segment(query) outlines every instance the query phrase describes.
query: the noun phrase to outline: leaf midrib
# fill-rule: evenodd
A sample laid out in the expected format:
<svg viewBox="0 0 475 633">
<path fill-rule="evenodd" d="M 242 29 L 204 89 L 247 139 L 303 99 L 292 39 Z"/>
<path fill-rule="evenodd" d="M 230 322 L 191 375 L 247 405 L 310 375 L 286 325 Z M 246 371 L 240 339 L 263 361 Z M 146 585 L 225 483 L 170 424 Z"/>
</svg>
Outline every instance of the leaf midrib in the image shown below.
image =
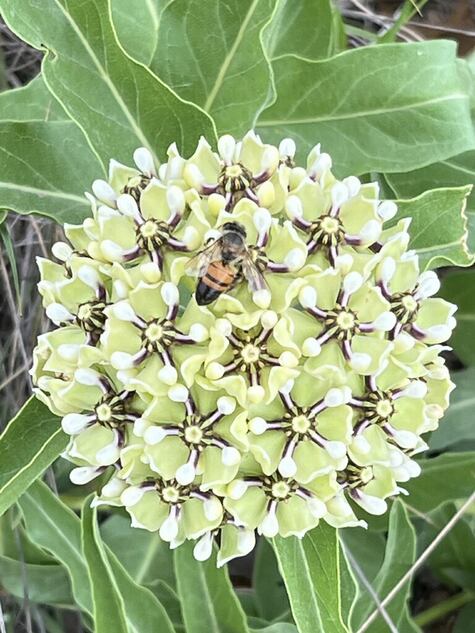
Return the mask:
<svg viewBox="0 0 475 633">
<path fill-rule="evenodd" d="M 76 195 L 54 190 L 48 190 L 19 184 L 0 181 L 0 188 L 10 189 L 27 193 L 31 193 L 36 195 L 45 196 L 74 201 L 82 204 L 89 208 L 89 204 L 85 198 Z"/>
<path fill-rule="evenodd" d="M 293 125 L 309 124 L 323 122 L 353 119 L 397 112 L 402 112 L 430 105 L 447 101 L 460 100 L 468 100 L 468 96 L 461 93 L 455 93 L 452 95 L 448 95 L 441 97 L 413 103 L 401 106 L 375 109 L 366 111 L 361 111 L 345 113 L 340 115 L 326 115 L 318 117 L 295 119 L 278 120 L 262 119 L 258 121 L 258 127 L 270 127 L 280 125 L 286 126 Z"/>
<path fill-rule="evenodd" d="M 223 83 L 228 69 L 244 36 L 246 29 L 253 14 L 260 0 L 254 0 L 242 22 L 232 46 L 225 58 L 216 77 L 214 85 L 209 93 L 203 108 L 206 112 L 210 112 L 212 106 Z"/>
</svg>

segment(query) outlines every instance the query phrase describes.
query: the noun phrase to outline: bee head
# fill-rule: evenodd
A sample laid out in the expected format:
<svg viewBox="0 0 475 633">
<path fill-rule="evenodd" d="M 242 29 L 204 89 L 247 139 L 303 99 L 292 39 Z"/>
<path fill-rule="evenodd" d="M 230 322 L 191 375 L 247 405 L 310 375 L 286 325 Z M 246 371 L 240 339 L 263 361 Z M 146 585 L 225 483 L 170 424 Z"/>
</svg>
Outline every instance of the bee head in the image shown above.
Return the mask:
<svg viewBox="0 0 475 633">
<path fill-rule="evenodd" d="M 245 227 L 241 224 L 237 222 L 226 222 L 223 226 L 223 232 L 233 232 L 237 233 L 243 237 L 245 239 L 247 235 Z"/>
</svg>

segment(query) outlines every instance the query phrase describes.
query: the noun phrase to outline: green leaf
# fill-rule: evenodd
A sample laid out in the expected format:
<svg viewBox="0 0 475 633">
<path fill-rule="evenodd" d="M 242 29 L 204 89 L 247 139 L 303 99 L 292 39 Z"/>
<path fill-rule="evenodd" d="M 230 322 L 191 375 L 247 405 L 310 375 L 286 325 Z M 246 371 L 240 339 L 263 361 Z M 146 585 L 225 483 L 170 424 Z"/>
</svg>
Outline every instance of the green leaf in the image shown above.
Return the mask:
<svg viewBox="0 0 475 633">
<path fill-rule="evenodd" d="M 373 171 L 391 172 L 411 170 L 471 149 L 475 141 L 469 110 L 469 97 L 457 71 L 455 43 L 446 41 L 398 45 L 394 44 L 354 49 L 323 61 L 309 61 L 295 56 L 284 56 L 273 63 L 277 96 L 275 103 L 263 112 L 258 121 L 258 128 L 267 140 L 274 142 L 285 136 L 292 136 L 299 141 L 302 153 L 308 151 L 317 141 L 332 155 L 337 175 L 360 174 Z"/>
<path fill-rule="evenodd" d="M 133 151 L 139 146 L 147 146 L 154 152 L 164 152 L 170 143 L 176 141 L 182 151 L 186 153 L 193 150 L 201 133 L 213 140 L 214 128 L 210 117 L 197 107 L 182 100 L 147 69 L 131 60 L 123 51 L 116 40 L 110 21 L 107 0 L 52 0 L 45 5 L 34 0 L 24 0 L 20 9 L 16 0 L 0 0 L 2 16 L 12 30 L 35 47 L 47 49 L 42 68 L 45 81 L 49 89 L 61 103 L 70 117 L 84 130 L 92 148 L 105 166 L 112 157 L 123 162 L 130 161 Z"/>
<path fill-rule="evenodd" d="M 77 516 L 58 499 L 47 486 L 37 481 L 21 498 L 19 502 L 24 515 L 29 536 L 35 543 L 51 552 L 67 569 L 70 575 L 75 598 L 80 607 L 88 613 L 92 613 L 91 587 L 81 545 L 81 523 Z M 143 633 L 174 633 L 173 626 L 158 599 L 148 590 L 136 584 L 112 552 L 105 547 L 111 571 L 124 602 L 127 621 L 132 631 Z"/>
<path fill-rule="evenodd" d="M 423 472 L 420 476 L 403 485 L 411 493 L 407 500 L 407 507 L 416 509 L 420 513 L 426 513 L 435 509 L 441 504 L 450 500 L 466 499 L 473 491 L 475 480 L 475 452 L 462 452 L 460 453 L 449 453 L 433 458 L 418 460 Z"/>
<path fill-rule="evenodd" d="M 0 94 L 0 119 L 3 121 L 7 120 L 12 121 L 30 121 L 34 120 L 45 121 L 62 121 L 68 118 L 64 110 L 58 102 L 48 90 L 41 74 L 32 80 L 25 86 L 6 91 Z"/>
<path fill-rule="evenodd" d="M 475 622 L 475 598 L 473 603 L 468 604 L 463 607 L 458 614 L 452 633 L 466 633 L 472 629 L 473 625 L 474 620 Z"/>
<path fill-rule="evenodd" d="M 89 148 L 83 134 L 76 124 L 70 121 L 56 122 L 24 121 L 26 122 L 0 122 L 0 155 L 3 167 L 0 177 L 0 206 L 22 213 L 36 213 L 48 216 L 61 223 L 66 222 L 79 223 L 90 214 L 90 204 L 84 196 L 84 191 L 90 189 L 93 180 L 104 175 L 101 163 L 96 158 Z"/>
<path fill-rule="evenodd" d="M 380 601 L 383 600 L 409 569 L 415 560 L 416 550 L 416 534 L 402 502 L 398 500 L 392 505 L 389 521 L 389 529 L 383 562 L 374 579 L 367 578 Z M 351 619 L 353 630 L 358 630 L 377 606 L 373 598 L 367 589 L 361 592 L 353 610 Z M 399 625 L 405 616 L 406 604 L 410 594 L 410 583 L 406 583 L 386 607 L 386 611 L 398 631 L 402 630 Z M 380 615 L 367 629 L 368 633 L 387 633 L 388 626 Z"/>
<path fill-rule="evenodd" d="M 258 615 L 267 620 L 275 620 L 290 608 L 283 580 L 279 572 L 276 556 L 272 547 L 266 539 L 262 538 L 258 542 L 255 561 L 253 571 L 253 586 L 255 590 L 255 601 L 258 611 Z"/>
<path fill-rule="evenodd" d="M 389 184 L 398 197 L 414 197 L 429 189 L 436 187 L 455 187 L 467 185 L 475 182 L 475 151 L 469 151 L 430 165 L 421 169 L 406 173 L 388 174 L 386 178 Z M 467 244 L 470 252 L 475 253 L 475 191 L 473 188 L 467 200 L 468 236 Z"/>
<path fill-rule="evenodd" d="M 44 404 L 32 397 L 10 422 L 0 437 L 0 516 L 4 513 L 36 479 L 40 477 L 66 446 L 68 439 L 61 429 L 58 418 L 51 413 Z"/>
<path fill-rule="evenodd" d="M 350 630 L 350 622 L 353 611 L 359 592 L 357 580 L 352 568 L 346 555 L 345 549 L 341 547 L 340 551 L 339 566 L 341 601 L 342 618 L 344 622 Z"/>
<path fill-rule="evenodd" d="M 280 0 L 277 10 L 270 25 L 266 43 L 266 48 L 271 61 L 275 58 L 291 54 L 300 56 L 310 60 L 326 59 L 335 53 L 335 44 L 336 34 L 333 28 L 333 8 L 330 0 L 301 0 L 297 3 L 287 0 Z"/>
<path fill-rule="evenodd" d="M 339 575 L 340 566 L 339 561 L 341 554 L 337 531 L 323 523 L 302 538 L 290 537 L 286 538 L 276 537 L 273 541 L 281 573 L 287 589 L 292 611 L 299 633 L 314 633 L 319 630 L 328 633 L 345 633 L 349 630 L 343 622 L 341 587 Z"/>
<path fill-rule="evenodd" d="M 473 335 L 475 322 L 475 296 L 473 290 L 475 282 L 475 270 L 471 269 L 466 271 L 450 271 L 442 280 L 441 296 L 457 305 L 458 309 L 456 314 L 457 326 L 450 341 L 450 343 L 453 347 L 460 360 L 467 365 L 471 365 L 475 363 L 475 339 Z"/>
<path fill-rule="evenodd" d="M 49 551 L 67 570 L 71 580 L 72 589 L 77 605 L 88 614 L 92 614 L 93 608 L 90 585 L 87 568 L 84 560 L 81 543 L 80 522 L 76 515 L 63 504 L 43 482 L 35 482 L 22 496 L 19 500 L 29 538 L 37 545 Z"/>
<path fill-rule="evenodd" d="M 112 630 L 116 633 L 128 633 L 126 621 L 125 606 L 113 574 L 101 539 L 97 522 L 96 509 L 91 508 L 92 495 L 85 500 L 82 512 L 82 545 L 90 579 L 92 591 L 93 603 L 94 629 L 95 633 L 108 633 Z"/>
<path fill-rule="evenodd" d="M 186 542 L 175 550 L 174 555 L 178 592 L 182 607 L 183 618 L 187 633 L 248 633 L 245 615 L 233 590 L 226 567 L 216 568 L 216 552 L 207 562 L 197 562 L 193 556 L 193 543 Z"/>
<path fill-rule="evenodd" d="M 279 622 L 281 623 L 276 623 L 263 628 L 254 629 L 250 629 L 250 633 L 298 633 L 297 629 L 294 624 Z"/>
<path fill-rule="evenodd" d="M 475 383 L 475 367 L 462 371 L 454 372 L 451 376 L 457 387 L 451 396 L 451 403 L 440 424 L 439 428 L 430 435 L 429 446 L 432 451 L 438 451 L 468 442 L 475 442 L 475 426 L 473 422 L 473 414 L 475 403 L 474 387 Z M 472 335 L 468 336 L 468 327 L 465 333 L 465 338 L 457 336 L 464 323 L 460 321 L 451 342 L 459 353 L 464 349 L 473 345 Z"/>
<path fill-rule="evenodd" d="M 253 126 L 258 114 L 266 104 L 271 86 L 271 72 L 262 47 L 261 34 L 272 15 L 276 3 L 271 0 L 173 0 L 161 12 L 164 2 L 151 0 L 150 4 L 155 7 L 156 21 L 158 28 L 155 45 L 148 63 L 152 71 L 183 98 L 199 105 L 214 118 L 219 131 L 242 135 Z M 146 54 L 133 32 L 117 24 L 118 19 L 124 18 L 124 11 L 112 11 L 112 15 L 123 46 L 130 56 L 143 62 Z M 112 6 L 123 6 L 125 0 L 114 0 Z M 213 31 L 212 37 L 206 37 L 211 24 Z"/>
<path fill-rule="evenodd" d="M 432 571 L 449 586 L 454 584 L 462 588 L 475 591 L 475 549 L 473 545 L 474 536 L 473 523 L 473 517 L 461 517 L 430 556 L 428 564 Z M 455 503 L 451 502 L 444 505 L 431 514 L 431 523 L 425 523 L 420 545 L 423 549 L 430 544 L 443 528 L 452 518 L 458 509 Z"/>
<path fill-rule="evenodd" d="M 471 190 L 469 186 L 465 187 L 446 189 L 434 189 L 410 200 L 397 200 L 399 211 L 393 222 L 403 217 L 411 217 L 412 221 L 409 230 L 411 239 L 409 246 L 417 251 L 419 256 L 421 269 L 433 268 L 449 265 L 467 266 L 473 262 L 473 258 L 468 252 L 466 242 L 466 222 L 465 209 L 467 197 Z"/>
<path fill-rule="evenodd" d="M 59 606 L 70 606 L 74 604 L 71 592 L 69 578 L 64 568 L 59 565 L 48 565 L 27 563 L 0 555 L 0 576 L 2 588 L 23 601 L 27 590 L 28 599 L 33 602 Z"/>
<path fill-rule="evenodd" d="M 114 514 L 101 524 L 101 532 L 103 540 L 116 556 L 120 559 L 121 563 L 133 579 L 139 584 L 148 584 L 161 579 L 173 588 L 175 585 L 175 578 L 173 570 L 173 553 L 167 544 L 159 538 L 158 534 L 131 527 L 129 516 Z"/>
</svg>

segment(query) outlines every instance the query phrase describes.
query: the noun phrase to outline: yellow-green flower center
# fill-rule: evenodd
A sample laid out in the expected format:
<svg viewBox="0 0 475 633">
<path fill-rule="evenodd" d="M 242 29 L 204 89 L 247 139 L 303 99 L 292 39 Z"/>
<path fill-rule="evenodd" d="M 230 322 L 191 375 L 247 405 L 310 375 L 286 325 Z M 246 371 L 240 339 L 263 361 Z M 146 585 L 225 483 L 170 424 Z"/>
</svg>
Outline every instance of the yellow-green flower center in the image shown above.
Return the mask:
<svg viewBox="0 0 475 633">
<path fill-rule="evenodd" d="M 148 340 L 153 343 L 160 341 L 163 335 L 163 327 L 158 323 L 152 323 L 145 329 L 145 335 Z"/>
<path fill-rule="evenodd" d="M 392 403 L 389 399 L 385 399 L 378 402 L 376 406 L 376 411 L 378 415 L 382 418 L 387 418 L 391 416 L 394 408 Z"/>
<path fill-rule="evenodd" d="M 162 491 L 162 497 L 164 501 L 170 503 L 174 503 L 178 502 L 180 496 L 180 492 L 179 491 L 176 487 L 172 486 L 166 486 Z"/>
<path fill-rule="evenodd" d="M 407 295 L 402 298 L 401 302 L 404 308 L 409 312 L 413 312 L 418 309 L 418 304 L 417 302 L 412 295 Z"/>
<path fill-rule="evenodd" d="M 340 223 L 338 219 L 330 216 L 327 216 L 322 219 L 320 224 L 321 228 L 325 233 L 330 234 L 335 234 L 339 231 L 340 227 Z"/>
<path fill-rule="evenodd" d="M 272 484 L 271 492 L 273 497 L 278 499 L 282 499 L 286 498 L 289 494 L 291 489 L 289 485 L 284 481 L 279 481 Z"/>
<path fill-rule="evenodd" d="M 92 314 L 93 310 L 93 308 L 91 304 L 90 303 L 86 303 L 79 306 L 77 316 L 79 320 L 84 321 L 90 318 Z"/>
<path fill-rule="evenodd" d="M 189 443 L 195 444 L 199 444 L 203 437 L 203 432 L 198 426 L 194 425 L 186 428 L 184 432 L 184 436 L 185 440 Z"/>
<path fill-rule="evenodd" d="M 260 356 L 260 349 L 255 345 L 249 343 L 242 349 L 241 354 L 243 360 L 246 364 L 250 364 L 254 363 L 258 361 Z"/>
<path fill-rule="evenodd" d="M 338 315 L 336 321 L 337 324 L 341 330 L 350 330 L 354 328 L 356 324 L 356 320 L 354 314 L 348 311 L 342 310 Z"/>
<path fill-rule="evenodd" d="M 103 403 L 96 408 L 96 413 L 97 417 L 100 422 L 105 422 L 110 421 L 110 420 L 112 416 L 112 412 L 111 407 L 107 404 Z"/>
<path fill-rule="evenodd" d="M 304 415 L 299 415 L 294 417 L 292 421 L 292 429 L 297 433 L 301 434 L 305 434 L 308 430 L 310 428 L 311 424 L 308 418 Z"/>
</svg>

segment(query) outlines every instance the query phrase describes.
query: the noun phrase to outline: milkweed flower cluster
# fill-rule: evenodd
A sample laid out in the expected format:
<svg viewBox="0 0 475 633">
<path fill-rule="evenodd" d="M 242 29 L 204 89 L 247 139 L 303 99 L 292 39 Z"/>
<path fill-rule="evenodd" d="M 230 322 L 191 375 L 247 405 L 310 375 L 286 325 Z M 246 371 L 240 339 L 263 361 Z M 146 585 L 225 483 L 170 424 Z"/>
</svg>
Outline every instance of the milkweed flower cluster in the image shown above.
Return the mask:
<svg viewBox="0 0 475 633">
<path fill-rule="evenodd" d="M 215 535 L 219 535 L 218 565 L 252 551 L 257 534 L 301 537 L 322 519 L 334 527 L 364 526 L 358 508 L 379 516 L 387 510 L 387 499 L 404 492 L 403 484 L 421 471 L 413 456 L 428 447 L 421 436 L 437 427 L 453 387 L 441 354 L 455 324 L 455 306 L 434 296 L 440 286 L 434 271 L 421 272 L 416 252 L 409 250 L 409 219 L 398 219 L 395 203 L 380 200 L 378 183 L 363 183 L 353 176 L 338 181 L 331 172 L 331 158 L 317 146 L 310 152 L 306 166 L 295 166 L 295 142 L 285 138 L 278 147 L 266 144 L 252 131 L 239 142 L 227 135 L 220 138 L 216 153 L 203 138 L 192 156 L 185 160 L 172 144 L 166 162 L 158 166 L 146 148 L 135 151 L 133 168 L 112 161 L 108 181 L 96 180 L 89 195 L 93 215 L 79 225 L 65 225 L 67 240 L 53 245 L 54 261 L 40 259 L 40 290 L 48 316 L 57 328 L 39 337 L 32 370 L 37 396 L 62 418 L 62 429 L 71 437 L 65 456 L 75 464 L 70 480 L 82 485 L 102 475 L 96 505 L 125 507 L 135 527 L 157 532 L 172 548 L 193 539 L 195 558 L 203 561 L 211 555 Z M 243 278 L 208 306 L 198 306 L 194 296 L 196 280 L 187 274 L 187 265 L 231 220 L 245 228 L 248 254 L 265 279 L 265 287 L 253 292 Z"/>
</svg>

